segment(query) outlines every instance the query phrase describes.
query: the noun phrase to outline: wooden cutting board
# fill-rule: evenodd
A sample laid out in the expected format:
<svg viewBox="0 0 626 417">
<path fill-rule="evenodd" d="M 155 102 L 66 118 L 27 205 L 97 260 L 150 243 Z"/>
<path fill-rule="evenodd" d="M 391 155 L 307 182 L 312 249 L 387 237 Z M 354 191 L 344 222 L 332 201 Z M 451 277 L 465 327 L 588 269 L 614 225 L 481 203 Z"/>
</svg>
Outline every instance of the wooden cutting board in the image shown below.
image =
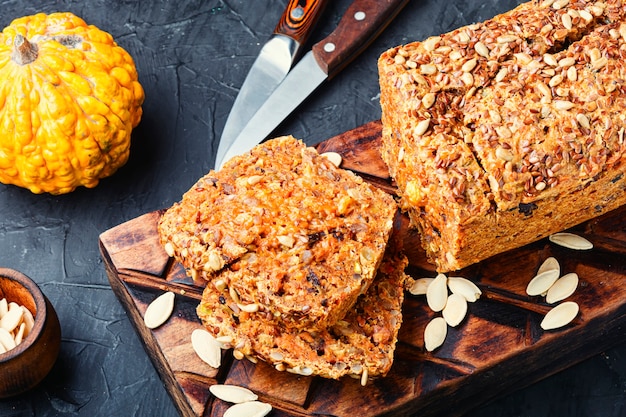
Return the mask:
<svg viewBox="0 0 626 417">
<path fill-rule="evenodd" d="M 357 380 L 349 378 L 336 381 L 281 372 L 266 364 L 233 359 L 231 351 L 224 351 L 221 368 L 215 370 L 201 361 L 193 351 L 190 340 L 192 330 L 202 327 L 195 313 L 202 289 L 194 286 L 180 265 L 169 258 L 159 244 L 156 227 L 161 211 L 148 213 L 100 234 L 100 248 L 112 289 L 126 310 L 165 386 L 183 416 L 221 416 L 229 405 L 212 397 L 207 387 L 218 382 L 247 386 L 273 406 L 272 416 L 409 416 L 459 415 L 484 402 L 532 383 L 603 351 L 621 341 L 626 335 L 626 261 L 626 207 L 572 229 L 594 243 L 594 250 L 576 251 L 556 246 L 545 239 L 485 261 L 454 274 L 474 280 L 482 289 L 483 297 L 475 303 L 470 303 L 467 317 L 457 328 L 449 328 L 444 345 L 430 354 L 423 347 L 424 326 L 437 314 L 429 310 L 422 296 L 407 295 L 403 310 L 403 321 L 393 367 L 387 377 L 371 381 L 363 388 Z M 569 299 L 580 304 L 580 314 L 573 323 L 558 331 L 543 331 L 539 324 L 550 307 L 541 297 L 528 297 L 524 290 L 541 263 L 552 255 L 560 262 L 562 273 L 575 272 L 581 277 L 578 289 Z M 337 151 L 344 157 L 343 165 L 390 192 L 394 190 L 385 166 L 378 156 L 380 121 L 370 123 L 317 145 L 320 152 Z M 174 315 L 165 324 L 153 331 L 145 327 L 142 319 L 147 306 L 157 296 L 168 290 L 177 293 Z M 415 278 L 435 275 L 419 245 L 418 235 L 408 228 L 406 220 L 399 226 L 411 264 L 407 272 Z"/>
</svg>

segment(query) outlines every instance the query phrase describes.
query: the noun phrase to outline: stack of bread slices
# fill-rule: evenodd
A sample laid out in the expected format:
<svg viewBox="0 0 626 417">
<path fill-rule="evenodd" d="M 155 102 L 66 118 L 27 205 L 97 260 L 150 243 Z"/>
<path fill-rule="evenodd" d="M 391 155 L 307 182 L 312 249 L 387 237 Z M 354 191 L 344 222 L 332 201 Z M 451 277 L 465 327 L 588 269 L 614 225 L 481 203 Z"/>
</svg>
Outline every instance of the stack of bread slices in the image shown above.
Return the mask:
<svg viewBox="0 0 626 417">
<path fill-rule="evenodd" d="M 227 341 L 237 358 L 262 359 L 279 369 L 305 375 L 319 375 L 333 379 L 348 375 L 363 379 L 386 374 L 391 366 L 401 317 L 406 261 L 393 234 L 397 206 L 392 196 L 370 185 L 351 172 L 338 168 L 326 157 L 292 137 L 282 137 L 267 141 L 246 154 L 230 159 L 220 171 L 212 171 L 202 178 L 175 204 L 164 213 L 158 227 L 161 240 L 167 252 L 181 263 L 195 280 L 206 287 L 197 312 L 205 327 L 217 338 Z"/>
</svg>

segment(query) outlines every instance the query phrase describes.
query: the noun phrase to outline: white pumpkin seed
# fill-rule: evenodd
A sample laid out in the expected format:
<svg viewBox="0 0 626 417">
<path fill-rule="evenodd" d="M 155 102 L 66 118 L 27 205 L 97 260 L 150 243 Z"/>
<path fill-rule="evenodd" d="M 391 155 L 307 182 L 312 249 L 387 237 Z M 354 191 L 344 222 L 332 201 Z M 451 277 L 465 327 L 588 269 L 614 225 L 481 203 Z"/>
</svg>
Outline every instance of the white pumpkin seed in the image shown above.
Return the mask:
<svg viewBox="0 0 626 417">
<path fill-rule="evenodd" d="M 560 275 L 560 265 L 557 259 L 553 257 L 549 257 L 542 263 L 537 272 L 537 275 L 550 270 L 556 270 L 558 275 Z"/>
<path fill-rule="evenodd" d="M 588 250 L 593 248 L 593 244 L 585 238 L 572 233 L 562 232 L 549 235 L 549 240 L 554 243 L 567 248 L 577 250 Z"/>
<path fill-rule="evenodd" d="M 547 292 L 546 297 L 546 302 L 552 304 L 563 300 L 573 294 L 578 286 L 579 279 L 577 273 L 568 273 L 560 278 L 551 286 Z"/>
<path fill-rule="evenodd" d="M 342 157 L 339 153 L 333 152 L 325 152 L 321 154 L 321 156 L 326 157 L 331 163 L 337 167 L 341 166 L 342 161 Z"/>
<path fill-rule="evenodd" d="M 0 343 L 7 351 L 12 349 L 16 347 L 16 344 L 14 339 L 12 335 L 6 329 L 2 328 L 0 328 Z"/>
<path fill-rule="evenodd" d="M 448 277 L 447 283 L 448 287 L 453 294 L 459 294 L 463 296 L 468 302 L 474 302 L 478 300 L 481 296 L 482 292 L 473 282 L 465 278 L 461 277 Z"/>
<path fill-rule="evenodd" d="M 252 401 L 233 405 L 225 411 L 224 417 L 262 417 L 267 415 L 272 409 L 271 405 L 269 404 L 257 401 Z"/>
<path fill-rule="evenodd" d="M 210 392 L 216 397 L 224 401 L 236 404 L 241 403 L 258 400 L 258 396 L 253 392 L 246 388 L 234 385 L 222 384 L 224 385 L 217 384 L 209 387 Z"/>
<path fill-rule="evenodd" d="M 14 338 L 16 346 L 17 345 L 18 345 L 22 342 L 25 335 L 25 324 L 26 323 L 22 322 L 18 330 L 15 334 L 15 338 Z"/>
<path fill-rule="evenodd" d="M 197 355 L 205 362 L 214 368 L 218 368 L 221 364 L 221 345 L 209 332 L 203 329 L 197 329 L 192 332 L 191 338 L 192 346 Z"/>
<path fill-rule="evenodd" d="M 448 325 L 452 327 L 456 327 L 464 318 L 467 312 L 467 300 L 463 295 L 454 293 L 449 296 L 445 307 L 442 311 L 443 317 Z"/>
<path fill-rule="evenodd" d="M 144 315 L 144 324 L 150 329 L 154 329 L 160 326 L 168 320 L 172 313 L 174 308 L 175 295 L 172 291 L 168 291 L 153 300 L 148 306 Z"/>
<path fill-rule="evenodd" d="M 579 309 L 578 304 L 572 301 L 568 301 L 560 304 L 555 307 L 548 312 L 543 319 L 540 325 L 544 330 L 550 330 L 562 327 L 570 323 L 578 315 Z"/>
<path fill-rule="evenodd" d="M 22 307 L 23 311 L 23 320 L 25 324 L 25 332 L 24 337 L 25 337 L 29 334 L 34 326 L 34 317 L 30 311 L 26 307 Z"/>
<path fill-rule="evenodd" d="M 8 303 L 6 299 L 7 298 L 3 298 L 1 299 L 0 300 L 0 320 L 8 311 Z"/>
<path fill-rule="evenodd" d="M 16 328 L 17 328 L 22 320 L 23 312 L 22 308 L 16 304 L 13 305 L 17 306 L 13 308 L 11 304 L 7 313 L 0 320 L 0 328 L 4 329 L 8 332 L 12 332 Z"/>
<path fill-rule="evenodd" d="M 427 303 L 431 310 L 437 312 L 441 311 L 445 307 L 447 300 L 448 294 L 447 281 L 447 277 L 443 274 L 438 274 L 428 286 L 426 294 Z"/>
<path fill-rule="evenodd" d="M 429 322 L 426 327 L 424 333 L 424 341 L 425 347 L 427 351 L 431 352 L 441 346 L 445 340 L 447 333 L 447 323 L 443 317 L 436 317 Z"/>
<path fill-rule="evenodd" d="M 411 286 L 409 290 L 409 292 L 413 295 L 425 295 L 427 291 L 427 289 L 429 285 L 434 279 L 435 278 L 420 278 L 416 280 L 415 280 Z"/>
<path fill-rule="evenodd" d="M 526 290 L 527 294 L 531 296 L 535 296 L 543 294 L 554 284 L 559 277 L 559 271 L 551 269 L 538 274 L 531 280 L 527 286 Z"/>
</svg>

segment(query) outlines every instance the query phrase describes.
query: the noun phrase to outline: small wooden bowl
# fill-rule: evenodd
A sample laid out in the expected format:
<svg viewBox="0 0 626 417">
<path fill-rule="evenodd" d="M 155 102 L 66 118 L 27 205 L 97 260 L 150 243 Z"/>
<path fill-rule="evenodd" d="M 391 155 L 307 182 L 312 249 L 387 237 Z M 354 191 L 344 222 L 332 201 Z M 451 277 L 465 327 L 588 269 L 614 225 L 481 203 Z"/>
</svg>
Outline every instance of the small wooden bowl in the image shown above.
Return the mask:
<svg viewBox="0 0 626 417">
<path fill-rule="evenodd" d="M 0 299 L 6 298 L 8 302 L 14 302 L 27 308 L 34 317 L 34 325 L 31 331 L 18 346 L 0 355 L 0 398 L 8 398 L 22 393 L 29 390 L 39 384 L 52 368 L 58 356 L 61 342 L 61 329 L 57 315 L 52 305 L 34 281 L 25 275 L 12 269 L 0 268 Z"/>
</svg>

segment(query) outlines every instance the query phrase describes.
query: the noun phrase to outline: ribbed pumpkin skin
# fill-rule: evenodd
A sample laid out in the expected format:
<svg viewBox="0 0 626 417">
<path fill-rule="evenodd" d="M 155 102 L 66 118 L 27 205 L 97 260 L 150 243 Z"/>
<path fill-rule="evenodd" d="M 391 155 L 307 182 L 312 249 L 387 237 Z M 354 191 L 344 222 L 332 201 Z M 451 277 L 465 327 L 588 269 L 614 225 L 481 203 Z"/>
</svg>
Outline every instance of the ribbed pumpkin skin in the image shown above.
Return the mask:
<svg viewBox="0 0 626 417">
<path fill-rule="evenodd" d="M 0 33 L 0 182 L 27 188 L 34 193 L 64 194 L 73 191 L 77 186 L 95 187 L 100 179 L 111 175 L 129 159 L 131 131 L 141 120 L 144 95 L 132 57 L 121 47 L 116 44 L 111 35 L 85 22 L 71 13 L 54 13 L 49 15 L 39 14 L 16 19 Z"/>
</svg>

